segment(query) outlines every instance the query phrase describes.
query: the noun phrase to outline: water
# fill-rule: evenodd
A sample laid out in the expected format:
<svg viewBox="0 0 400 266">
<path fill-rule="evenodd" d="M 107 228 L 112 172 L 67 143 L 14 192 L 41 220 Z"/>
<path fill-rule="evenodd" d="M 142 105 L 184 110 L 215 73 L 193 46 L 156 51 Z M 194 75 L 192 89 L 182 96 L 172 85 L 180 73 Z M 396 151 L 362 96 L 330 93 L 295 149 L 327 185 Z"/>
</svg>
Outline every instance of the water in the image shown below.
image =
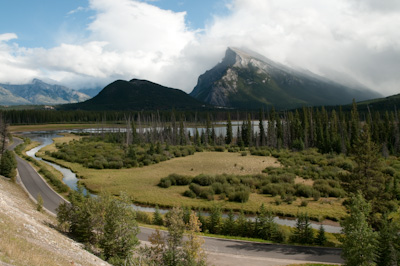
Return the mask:
<svg viewBox="0 0 400 266">
<path fill-rule="evenodd" d="M 42 148 L 53 143 L 53 138 L 60 137 L 59 133 L 66 132 L 71 132 L 72 130 L 68 131 L 59 131 L 37 132 L 31 132 L 24 135 L 32 140 L 40 142 L 41 145 L 28 151 L 27 150 L 27 155 L 33 158 L 44 162 L 53 167 L 62 173 L 64 177 L 63 178 L 64 183 L 68 185 L 72 190 L 77 190 L 78 179 L 75 174 L 71 170 L 50 162 L 43 160 L 35 154 Z M 296 226 L 296 219 L 288 219 L 277 217 L 275 217 L 274 220 L 277 224 L 284 225 L 292 227 Z M 338 226 L 324 225 L 325 232 L 336 233 L 340 233 L 341 227 Z M 154 212 L 155 208 L 146 206 L 142 206 L 133 204 L 134 208 L 139 211 L 150 212 Z M 95 132 L 97 129 L 90 129 L 88 130 L 75 130 L 72 132 Z M 315 229 L 319 229 L 320 225 L 315 223 L 311 223 L 311 227 Z M 164 214 L 168 212 L 168 209 L 160 208 L 160 213 Z M 201 213 L 206 217 L 210 214 L 206 212 Z M 84 194 L 89 193 L 85 188 L 84 190 Z M 248 217 L 253 220 L 255 219 L 255 216 Z M 228 217 L 225 213 L 222 217 Z"/>
</svg>

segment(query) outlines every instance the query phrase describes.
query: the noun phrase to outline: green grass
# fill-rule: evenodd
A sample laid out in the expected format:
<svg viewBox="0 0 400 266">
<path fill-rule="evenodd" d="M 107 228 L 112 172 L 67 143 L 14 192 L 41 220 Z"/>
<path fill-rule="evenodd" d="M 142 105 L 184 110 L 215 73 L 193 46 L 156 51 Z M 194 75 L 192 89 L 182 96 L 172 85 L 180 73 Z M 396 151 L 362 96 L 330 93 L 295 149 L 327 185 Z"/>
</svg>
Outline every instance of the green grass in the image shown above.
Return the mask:
<svg viewBox="0 0 400 266">
<path fill-rule="evenodd" d="M 245 203 L 228 202 L 217 200 L 213 201 L 189 198 L 182 195 L 189 186 L 173 187 L 166 189 L 157 186 L 161 178 L 173 173 L 178 173 L 183 175 L 194 176 L 204 173 L 214 175 L 226 173 L 239 175 L 258 174 L 268 166 L 281 167 L 275 158 L 249 155 L 244 157 L 238 153 L 218 152 L 200 152 L 188 157 L 177 158 L 146 167 L 114 170 L 110 169 L 99 170 L 86 168 L 79 164 L 62 161 L 44 155 L 45 151 L 55 151 L 55 145 L 53 144 L 41 150 L 38 155 L 70 169 L 81 178 L 80 182 L 84 184 L 90 191 L 98 192 L 105 191 L 117 196 L 121 192 L 125 192 L 132 197 L 135 203 L 162 207 L 187 206 L 194 208 L 210 209 L 215 201 L 220 204 L 224 210 L 232 209 L 238 211 L 242 210 L 248 213 L 256 213 L 262 202 L 278 215 L 292 217 L 296 216 L 299 211 L 303 212 L 307 211 L 310 217 L 315 220 L 323 220 L 327 218 L 338 220 L 345 216 L 345 209 L 342 205 L 342 199 L 330 198 L 322 198 L 318 201 L 308 200 L 307 207 L 300 207 L 303 198 L 298 197 L 292 204 L 283 203 L 276 206 L 274 197 L 254 193 L 250 194 L 249 200 Z M 56 143 L 67 141 L 77 137 L 67 136 L 63 138 L 54 139 Z"/>
</svg>

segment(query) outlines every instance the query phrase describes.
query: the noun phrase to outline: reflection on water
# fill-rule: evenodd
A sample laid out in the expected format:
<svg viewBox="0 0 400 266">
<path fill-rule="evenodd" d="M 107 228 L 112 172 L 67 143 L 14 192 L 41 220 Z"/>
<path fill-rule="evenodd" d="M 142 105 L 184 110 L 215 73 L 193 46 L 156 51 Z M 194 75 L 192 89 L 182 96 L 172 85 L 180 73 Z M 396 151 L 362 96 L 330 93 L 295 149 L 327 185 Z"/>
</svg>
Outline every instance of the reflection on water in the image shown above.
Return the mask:
<svg viewBox="0 0 400 266">
<path fill-rule="evenodd" d="M 71 170 L 50 162 L 45 161 L 35 155 L 40 149 L 44 147 L 53 143 L 53 138 L 61 137 L 60 133 L 73 132 L 88 132 L 95 133 L 100 132 L 100 129 L 86 129 L 84 130 L 53 131 L 39 132 L 35 132 L 25 133 L 24 136 L 29 138 L 34 141 L 37 141 L 41 143 L 41 145 L 28 151 L 27 155 L 37 160 L 41 160 L 50 165 L 62 173 L 64 177 L 63 178 L 64 183 L 68 185 L 71 189 L 76 190 L 77 186 L 78 180 L 75 174 Z M 276 217 L 274 219 L 276 223 L 292 227 L 296 226 L 296 219 L 287 219 Z M 328 225 L 324 225 L 325 232 L 336 233 L 340 233 L 342 227 Z M 147 212 L 154 212 L 155 208 L 151 207 L 141 206 L 133 204 L 133 207 L 137 210 Z M 319 229 L 320 225 L 312 222 L 311 226 L 315 229 Z M 160 208 L 160 213 L 164 214 L 168 212 L 168 209 L 164 209 Z M 203 211 L 204 216 L 208 216 L 210 214 Z M 107 131 L 118 131 L 115 129 L 107 129 Z M 89 193 L 85 188 L 83 193 L 85 194 Z M 251 215 L 250 219 L 255 219 L 255 217 Z M 222 217 L 228 217 L 225 213 Z"/>
</svg>

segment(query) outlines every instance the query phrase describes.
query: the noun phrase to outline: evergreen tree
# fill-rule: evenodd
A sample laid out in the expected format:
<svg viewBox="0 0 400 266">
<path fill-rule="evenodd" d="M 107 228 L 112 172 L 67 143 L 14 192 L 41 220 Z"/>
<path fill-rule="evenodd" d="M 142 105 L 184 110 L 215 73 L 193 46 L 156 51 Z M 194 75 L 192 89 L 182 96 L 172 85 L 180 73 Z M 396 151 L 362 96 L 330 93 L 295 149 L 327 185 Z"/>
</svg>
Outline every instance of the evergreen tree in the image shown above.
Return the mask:
<svg viewBox="0 0 400 266">
<path fill-rule="evenodd" d="M 13 178 L 16 176 L 16 172 L 17 162 L 15 158 L 15 156 L 13 152 L 8 150 L 5 150 L 0 160 L 0 174 L 8 178 Z"/>
<path fill-rule="evenodd" d="M 359 126 L 360 122 L 359 114 L 357 109 L 357 105 L 355 101 L 355 99 L 353 99 L 351 114 L 351 125 L 350 132 L 351 136 L 350 139 L 350 144 L 352 148 L 357 142 L 358 144 L 359 138 L 359 132 L 360 134 Z"/>
<path fill-rule="evenodd" d="M 320 246 L 324 246 L 327 240 L 325 233 L 325 229 L 324 229 L 323 225 L 321 225 L 318 232 L 317 236 L 314 241 L 316 245 Z"/>
<path fill-rule="evenodd" d="M 220 206 L 216 204 L 214 204 L 211 209 L 207 227 L 210 233 L 213 234 L 219 234 L 221 229 L 222 219 L 222 211 Z"/>
<path fill-rule="evenodd" d="M 378 238 L 377 253 L 377 265 L 381 266 L 385 266 L 400 265 L 400 236 L 395 232 L 399 232 L 399 226 L 393 221 L 384 216 L 381 225 L 379 232 Z"/>
<path fill-rule="evenodd" d="M 232 143 L 233 139 L 232 125 L 230 113 L 228 113 L 228 118 L 226 128 L 226 132 L 225 143 L 229 145 L 230 144 Z"/>
<path fill-rule="evenodd" d="M 238 217 L 236 221 L 235 232 L 236 235 L 239 236 L 243 236 L 243 237 L 247 236 L 247 230 L 248 232 L 247 225 L 247 220 L 245 215 L 243 211 L 244 210 L 241 210 Z"/>
<path fill-rule="evenodd" d="M 266 136 L 265 132 L 264 123 L 263 118 L 264 120 L 264 114 L 260 109 L 260 112 L 259 117 L 260 115 L 259 122 L 259 142 L 260 146 L 265 146 L 266 142 L 265 136 Z"/>
<path fill-rule="evenodd" d="M 298 214 L 297 219 L 295 231 L 291 238 L 291 241 L 296 243 L 305 244 L 312 244 L 314 239 L 310 221 L 307 213 L 302 213 Z"/>
<path fill-rule="evenodd" d="M 104 255 L 107 260 L 111 258 L 118 261 L 123 261 L 130 256 L 133 249 L 139 242 L 136 236 L 139 230 L 135 217 L 135 212 L 132 210 L 130 202 L 126 196 L 121 195 L 120 200 L 113 200 L 115 199 L 108 200 L 107 206 L 105 210 L 104 225 L 104 233 L 100 242 L 100 247 L 102 247 Z"/>
<path fill-rule="evenodd" d="M 235 219 L 234 214 L 232 209 L 231 208 L 226 219 L 224 220 L 222 233 L 225 235 L 234 235 L 235 225 Z"/>
<path fill-rule="evenodd" d="M 375 265 L 377 246 L 377 235 L 368 223 L 367 219 L 370 213 L 371 209 L 370 205 L 366 202 L 361 193 L 358 193 L 352 197 L 350 207 L 349 205 L 350 214 L 341 224 L 344 237 L 342 241 L 342 256 L 347 266 L 360 266 Z"/>
<path fill-rule="evenodd" d="M 180 265 L 180 261 L 183 256 L 181 247 L 183 243 L 183 236 L 185 228 L 185 225 L 183 221 L 183 212 L 181 208 L 174 208 L 167 213 L 166 218 L 166 225 L 168 229 L 168 235 L 166 240 L 167 244 L 167 247 L 164 253 L 164 261 L 165 265 Z"/>
<path fill-rule="evenodd" d="M 262 204 L 259 209 L 256 220 L 256 235 L 261 238 L 266 240 L 270 240 L 278 242 L 282 242 L 283 240 L 283 236 L 277 224 L 274 220 L 274 216 L 272 212 L 273 211 L 268 210 L 265 208 L 264 204 Z"/>
<path fill-rule="evenodd" d="M 164 223 L 162 216 L 160 213 L 158 205 L 156 205 L 154 214 L 153 215 L 153 219 L 152 223 L 155 225 L 160 225 L 161 227 Z"/>
</svg>

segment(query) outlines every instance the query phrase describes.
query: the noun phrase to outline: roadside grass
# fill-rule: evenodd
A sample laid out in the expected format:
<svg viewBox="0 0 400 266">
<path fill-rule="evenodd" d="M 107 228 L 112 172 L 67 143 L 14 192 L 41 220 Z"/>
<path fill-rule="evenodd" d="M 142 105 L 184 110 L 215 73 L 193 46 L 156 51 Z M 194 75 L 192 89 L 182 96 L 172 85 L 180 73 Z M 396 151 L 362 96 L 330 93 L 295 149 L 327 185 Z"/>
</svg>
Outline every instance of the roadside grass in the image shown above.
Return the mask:
<svg viewBox="0 0 400 266">
<path fill-rule="evenodd" d="M 238 211 L 242 210 L 247 213 L 256 213 L 262 203 L 266 204 L 275 214 L 288 217 L 294 217 L 300 212 L 307 212 L 311 219 L 321 221 L 325 219 L 339 220 L 345 216 L 345 209 L 342 205 L 343 199 L 333 198 L 321 198 L 317 201 L 298 197 L 292 204 L 281 202 L 278 206 L 276 198 L 261 194 L 251 193 L 249 200 L 245 203 L 228 202 L 217 198 L 213 201 L 202 199 L 194 199 L 183 196 L 184 191 L 188 189 L 188 186 L 174 186 L 167 189 L 158 187 L 160 179 L 174 173 L 191 176 L 202 174 L 216 175 L 225 173 L 238 175 L 259 174 L 267 167 L 280 167 L 280 163 L 274 157 L 256 156 L 242 156 L 238 153 L 218 152 L 200 152 L 188 157 L 177 158 L 146 167 L 114 170 L 110 169 L 99 170 L 86 168 L 79 164 L 58 160 L 46 155 L 45 151 L 55 151 L 55 144 L 42 148 L 38 155 L 45 159 L 56 163 L 70 169 L 76 173 L 88 190 L 97 193 L 104 191 L 116 195 L 125 192 L 130 195 L 135 203 L 146 205 L 157 205 L 161 207 L 184 206 L 189 206 L 193 209 L 210 209 L 214 203 L 220 204 L 222 209 Z M 60 138 L 56 138 L 54 143 L 67 142 L 76 136 L 67 136 Z M 303 200 L 308 202 L 307 207 L 300 207 Z"/>
<path fill-rule="evenodd" d="M 26 152 L 40 145 L 40 143 L 35 141 L 27 145 L 22 152 L 22 155 L 34 168 L 47 182 L 52 188 L 65 198 L 67 198 L 69 191 L 68 187 L 62 182 L 63 174 L 54 168 L 50 166 L 44 162 L 35 160 L 27 155 Z"/>
</svg>

